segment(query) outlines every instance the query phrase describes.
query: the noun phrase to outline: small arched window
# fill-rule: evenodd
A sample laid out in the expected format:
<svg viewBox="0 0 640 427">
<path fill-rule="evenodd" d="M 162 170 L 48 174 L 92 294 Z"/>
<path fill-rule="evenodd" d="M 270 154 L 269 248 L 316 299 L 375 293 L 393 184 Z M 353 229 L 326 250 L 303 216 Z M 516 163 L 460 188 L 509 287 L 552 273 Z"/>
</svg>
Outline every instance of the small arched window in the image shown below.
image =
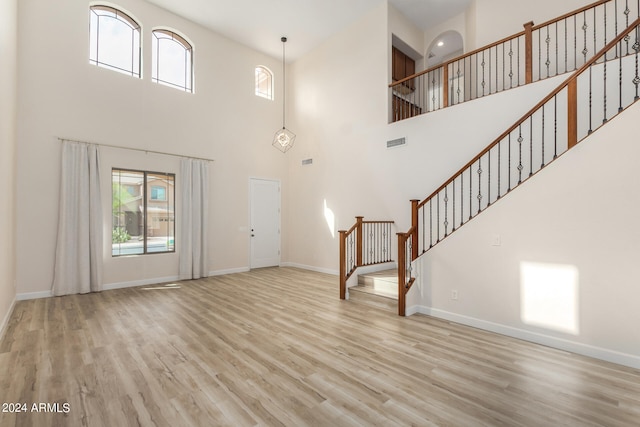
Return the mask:
<svg viewBox="0 0 640 427">
<path fill-rule="evenodd" d="M 273 100 L 273 73 L 267 68 L 263 66 L 257 66 L 255 69 L 255 92 L 256 96 L 264 97 L 265 99 Z"/>
<path fill-rule="evenodd" d="M 90 63 L 102 67 L 140 78 L 141 74 L 140 41 L 140 25 L 130 16 L 115 8 L 103 5 L 92 5 L 90 9 Z"/>
<path fill-rule="evenodd" d="M 164 29 L 157 29 L 152 31 L 152 81 L 156 83 L 167 85 L 188 92 L 193 92 L 193 49 L 191 44 L 183 37 L 172 31 Z"/>
</svg>

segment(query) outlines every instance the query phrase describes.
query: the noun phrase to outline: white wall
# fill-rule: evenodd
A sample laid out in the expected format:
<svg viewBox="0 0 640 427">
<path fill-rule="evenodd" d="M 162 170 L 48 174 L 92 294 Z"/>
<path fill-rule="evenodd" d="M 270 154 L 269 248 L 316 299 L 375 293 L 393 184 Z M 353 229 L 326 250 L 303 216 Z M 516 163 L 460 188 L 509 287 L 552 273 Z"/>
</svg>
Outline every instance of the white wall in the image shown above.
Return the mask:
<svg viewBox="0 0 640 427">
<path fill-rule="evenodd" d="M 291 68 L 291 127 L 298 136 L 295 147 L 287 153 L 290 159 L 289 180 L 290 190 L 286 224 L 289 232 L 288 247 L 285 258 L 291 263 L 334 272 L 338 270 L 338 230 L 347 229 L 354 223 L 356 214 L 371 220 L 395 220 L 397 226 L 395 232 L 409 229 L 409 199 L 424 198 L 527 111 L 560 81 L 553 79 L 389 125 L 387 121 L 389 77 L 385 68 L 390 50 L 390 28 L 386 28 L 387 16 L 383 5 L 293 64 Z M 404 148 L 386 149 L 386 141 L 405 136 L 408 142 Z M 325 216 L 325 205 L 335 220 L 330 227 Z M 313 158 L 313 165 L 301 166 L 301 159 Z"/>
<path fill-rule="evenodd" d="M 137 79 L 91 65 L 88 60 L 88 2 L 84 0 L 58 2 L 23 0 L 19 2 L 19 48 L 17 184 L 17 271 L 18 293 L 35 296 L 47 294 L 51 286 L 57 223 L 61 147 L 57 137 L 216 159 L 211 165 L 210 206 L 210 270 L 217 272 L 248 268 L 248 189 L 250 176 L 284 179 L 286 173 L 286 157 L 271 146 L 273 135 L 281 122 L 279 59 L 263 55 L 140 0 L 122 0 L 115 3 L 141 21 L 143 37 L 143 79 Z M 195 78 L 195 94 L 189 94 L 151 82 L 151 29 L 157 26 L 168 26 L 185 34 L 194 44 Z M 105 284 L 125 284 L 177 276 L 177 254 L 111 259 L 109 250 L 105 255 Z M 116 151 L 104 149 L 106 175 L 111 165 L 165 171 L 167 160 L 156 156 L 138 156 L 129 151 Z M 265 65 L 276 72 L 276 102 L 254 96 L 254 69 L 256 65 Z"/>
<path fill-rule="evenodd" d="M 640 104 L 635 104 L 537 175 L 420 258 L 417 267 L 420 277 L 410 292 L 408 305 L 411 312 L 417 311 L 631 366 L 640 368 L 640 331 L 634 326 L 640 324 L 640 289 L 637 285 L 640 227 L 636 217 L 640 207 L 640 195 L 637 190 L 637 160 L 640 156 L 640 148 L 637 143 L 637 122 L 640 115 Z M 568 332 L 554 321 L 544 326 L 526 321 L 524 299 L 529 274 L 525 263 L 537 268 L 558 267 L 578 272 L 575 299 L 577 330 Z M 559 299 L 557 294 L 542 307 L 545 315 L 549 313 L 554 301 L 561 301 L 562 313 L 570 313 L 571 301 Z M 547 285 L 550 280 L 561 276 L 557 272 L 536 286 Z M 561 282 L 554 286 L 554 293 L 568 284 Z M 451 298 L 451 290 L 458 290 L 458 301 Z M 501 241 L 501 246 L 493 246 L 497 235 Z"/>
<path fill-rule="evenodd" d="M 467 9 L 468 17 L 468 24 L 467 33 L 474 44 L 467 51 L 484 46 L 524 30 L 523 25 L 531 21 L 535 24 L 539 24 L 592 3 L 592 0 L 565 0 L 561 1 L 547 0 L 538 1 L 518 0 L 473 0 L 473 4 Z"/>
<path fill-rule="evenodd" d="M 0 1 L 0 58 L 2 58 L 2 77 L 0 81 L 0 194 L 2 194 L 3 206 L 0 211 L 0 338 L 5 327 L 16 296 L 15 281 L 15 187 L 15 168 L 17 83 L 17 0 Z"/>
</svg>

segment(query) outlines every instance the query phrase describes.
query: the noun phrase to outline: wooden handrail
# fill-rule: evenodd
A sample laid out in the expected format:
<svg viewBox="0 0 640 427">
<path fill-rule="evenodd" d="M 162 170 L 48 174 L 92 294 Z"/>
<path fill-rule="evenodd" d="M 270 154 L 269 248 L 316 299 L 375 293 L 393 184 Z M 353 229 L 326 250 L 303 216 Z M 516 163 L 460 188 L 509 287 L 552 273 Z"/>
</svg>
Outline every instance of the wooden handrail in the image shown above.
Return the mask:
<svg viewBox="0 0 640 427">
<path fill-rule="evenodd" d="M 581 13 L 604 4 L 613 0 L 600 0 L 593 3 L 537 25 L 532 22 L 524 23 L 525 30 L 506 37 L 497 41 L 463 54 L 459 56 L 437 65 L 392 83 L 388 85 L 389 89 L 394 87 L 443 67 L 447 67 L 451 64 L 463 59 L 474 55 L 520 37 L 530 35 L 534 31 Z M 531 61 L 532 52 L 525 52 L 525 60 Z M 531 43 L 525 43 L 528 45 Z M 531 81 L 527 81 L 529 84 Z"/>
<path fill-rule="evenodd" d="M 428 197 L 418 204 L 418 208 L 423 206 L 438 193 L 450 184 L 461 174 L 465 171 L 516 129 L 533 114 L 561 91 L 566 87 L 581 74 L 595 63 L 625 37 L 630 32 L 640 25 L 640 18 L 637 18 L 634 22 L 614 39 L 610 42 L 588 61 L 563 82 L 554 90 L 546 96 L 497 138 L 470 161 L 461 168 L 448 180 L 443 184 Z"/>
<path fill-rule="evenodd" d="M 389 86 L 391 88 L 420 76 L 436 70 L 440 68 L 456 62 L 465 58 L 481 52 L 524 35 L 524 31 L 515 34 L 504 38 L 496 42 L 487 45 L 449 60 L 445 62 L 432 67 L 398 81 L 390 83 Z"/>
<path fill-rule="evenodd" d="M 550 20 L 537 25 L 534 25 L 532 29 L 535 30 L 534 31 L 545 27 L 568 18 L 572 16 L 577 15 L 588 10 L 609 2 L 613 0 L 600 0 L 588 5 L 583 7 Z"/>
</svg>

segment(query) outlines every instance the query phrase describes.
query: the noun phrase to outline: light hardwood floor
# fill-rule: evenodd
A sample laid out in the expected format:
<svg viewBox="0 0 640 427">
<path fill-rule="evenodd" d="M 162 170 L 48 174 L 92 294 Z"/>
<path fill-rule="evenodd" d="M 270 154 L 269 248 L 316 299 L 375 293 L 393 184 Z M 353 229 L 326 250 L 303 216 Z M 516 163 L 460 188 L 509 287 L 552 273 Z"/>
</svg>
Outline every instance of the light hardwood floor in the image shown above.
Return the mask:
<svg viewBox="0 0 640 427">
<path fill-rule="evenodd" d="M 313 425 L 318 426 L 414 425 L 472 426 L 640 426 L 640 371 L 630 369 L 419 315 L 404 318 L 366 304 L 338 299 L 338 279 L 333 276 L 287 268 L 273 268 L 164 286 L 131 288 L 92 294 L 18 302 L 4 338 L 0 343 L 0 403 L 69 403 L 69 413 L 0 413 L 0 426 L 125 426 L 130 425 L 191 426 Z"/>
</svg>

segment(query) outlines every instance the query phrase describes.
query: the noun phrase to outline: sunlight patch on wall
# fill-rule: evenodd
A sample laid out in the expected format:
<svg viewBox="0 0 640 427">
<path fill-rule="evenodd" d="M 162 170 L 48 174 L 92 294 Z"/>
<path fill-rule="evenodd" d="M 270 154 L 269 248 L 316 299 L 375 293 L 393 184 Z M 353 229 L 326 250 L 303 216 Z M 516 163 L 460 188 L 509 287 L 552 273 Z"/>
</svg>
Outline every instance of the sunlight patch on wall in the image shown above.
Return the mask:
<svg viewBox="0 0 640 427">
<path fill-rule="evenodd" d="M 326 199 L 324 199 L 324 216 L 330 231 L 332 237 L 335 237 L 335 215 L 332 210 L 328 208 Z"/>
<path fill-rule="evenodd" d="M 575 266 L 569 265 L 526 262 L 521 262 L 520 268 L 521 282 L 521 318 L 524 323 L 575 335 L 579 335 L 579 315 L 578 311 L 579 291 L 578 270 Z"/>
</svg>

